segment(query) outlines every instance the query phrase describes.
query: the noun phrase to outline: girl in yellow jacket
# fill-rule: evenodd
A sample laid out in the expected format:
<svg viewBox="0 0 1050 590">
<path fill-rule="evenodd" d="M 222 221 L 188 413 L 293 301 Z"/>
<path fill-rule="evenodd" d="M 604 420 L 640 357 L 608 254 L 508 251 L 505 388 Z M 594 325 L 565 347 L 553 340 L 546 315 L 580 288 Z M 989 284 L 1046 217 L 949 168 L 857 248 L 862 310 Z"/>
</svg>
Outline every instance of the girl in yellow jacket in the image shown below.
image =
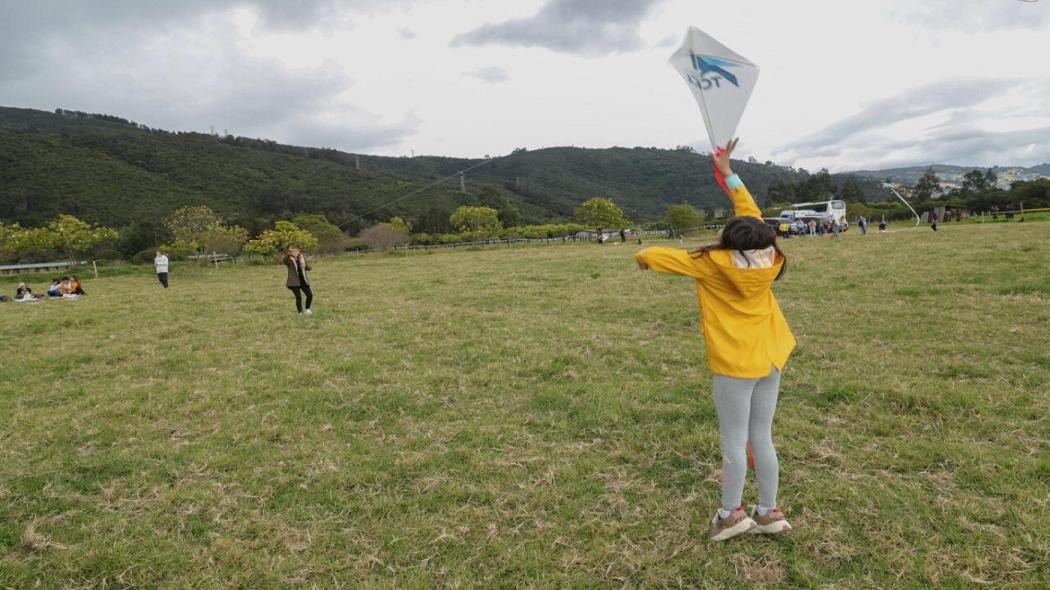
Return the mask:
<svg viewBox="0 0 1050 590">
<path fill-rule="evenodd" d="M 731 169 L 730 156 L 736 144 L 736 139 L 713 159 L 734 205 L 735 213 L 719 233 L 718 243 L 692 252 L 671 248 L 649 247 L 635 254 L 639 269 L 694 277 L 701 314 L 701 331 L 706 339 L 707 359 L 712 372 L 722 454 L 722 507 L 712 520 L 712 539 L 721 541 L 745 532 L 775 534 L 791 529 L 776 501 L 779 465 L 771 434 L 781 372 L 796 343 L 770 287 L 785 272 L 786 258 L 776 244 L 776 231 L 762 220 L 761 213 L 747 189 Z M 747 446 L 751 444 L 760 499 L 748 516 L 741 503 L 747 468 Z"/>
</svg>

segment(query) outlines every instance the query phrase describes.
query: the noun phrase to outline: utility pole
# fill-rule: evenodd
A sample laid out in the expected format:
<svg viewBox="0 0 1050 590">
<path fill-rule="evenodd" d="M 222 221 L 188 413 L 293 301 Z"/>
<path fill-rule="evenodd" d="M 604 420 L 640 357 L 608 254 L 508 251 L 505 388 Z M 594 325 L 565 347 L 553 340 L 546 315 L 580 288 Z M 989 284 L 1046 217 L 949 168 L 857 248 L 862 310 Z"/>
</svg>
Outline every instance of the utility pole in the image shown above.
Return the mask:
<svg viewBox="0 0 1050 590">
<path fill-rule="evenodd" d="M 357 154 L 355 154 L 355 168 L 359 171 L 361 167 L 360 164 L 360 156 Z"/>
</svg>

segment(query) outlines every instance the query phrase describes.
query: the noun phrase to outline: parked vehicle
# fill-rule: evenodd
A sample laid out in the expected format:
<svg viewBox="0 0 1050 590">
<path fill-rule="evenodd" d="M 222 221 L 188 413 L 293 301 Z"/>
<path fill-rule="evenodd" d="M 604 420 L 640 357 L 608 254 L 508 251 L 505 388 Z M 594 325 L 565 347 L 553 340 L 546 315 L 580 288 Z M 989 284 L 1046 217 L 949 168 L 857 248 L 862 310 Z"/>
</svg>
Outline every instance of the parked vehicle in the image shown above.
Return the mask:
<svg viewBox="0 0 1050 590">
<path fill-rule="evenodd" d="M 841 200 L 830 200 L 825 202 L 803 203 L 796 204 L 790 209 L 784 210 L 781 214 L 782 217 L 787 217 L 792 219 L 805 218 L 811 218 L 822 219 L 825 221 L 834 221 L 838 223 L 843 232 L 849 225 L 846 219 L 846 203 Z"/>
<path fill-rule="evenodd" d="M 780 217 L 781 218 L 762 218 L 765 222 L 776 230 L 779 237 L 789 237 L 792 233 L 792 222 L 788 219 Z"/>
</svg>

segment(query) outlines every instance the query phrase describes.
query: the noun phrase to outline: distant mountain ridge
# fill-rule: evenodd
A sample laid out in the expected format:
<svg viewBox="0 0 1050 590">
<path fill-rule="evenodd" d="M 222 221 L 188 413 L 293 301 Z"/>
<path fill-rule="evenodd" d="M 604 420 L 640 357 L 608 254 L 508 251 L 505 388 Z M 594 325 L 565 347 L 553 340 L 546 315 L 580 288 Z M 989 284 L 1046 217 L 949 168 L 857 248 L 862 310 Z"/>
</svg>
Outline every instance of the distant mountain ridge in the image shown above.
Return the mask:
<svg viewBox="0 0 1050 590">
<path fill-rule="evenodd" d="M 984 172 L 991 169 L 999 179 L 998 184 L 1001 188 L 1008 188 L 1012 182 L 1035 180 L 1039 178 L 1050 178 L 1050 163 L 1046 163 L 1031 167 L 1005 166 L 982 167 L 978 166 L 964 166 L 937 164 L 897 168 L 881 170 L 863 170 L 850 172 L 855 175 L 876 180 L 883 180 L 887 179 L 901 184 L 914 185 L 930 166 L 945 185 L 950 188 L 962 186 L 964 174 L 976 169 Z"/>
</svg>

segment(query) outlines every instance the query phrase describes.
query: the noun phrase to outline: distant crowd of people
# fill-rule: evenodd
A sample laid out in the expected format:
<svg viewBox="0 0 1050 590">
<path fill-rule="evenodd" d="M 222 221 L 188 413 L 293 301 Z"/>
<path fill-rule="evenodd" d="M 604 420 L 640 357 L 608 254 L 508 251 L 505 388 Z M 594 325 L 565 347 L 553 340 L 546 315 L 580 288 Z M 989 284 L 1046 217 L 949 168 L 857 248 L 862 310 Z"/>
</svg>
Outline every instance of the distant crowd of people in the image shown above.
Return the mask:
<svg viewBox="0 0 1050 590">
<path fill-rule="evenodd" d="M 800 224 L 796 229 L 798 235 L 823 237 L 830 234 L 833 238 L 838 237 L 841 232 L 845 230 L 845 225 L 835 220 L 817 220 L 811 219 L 807 222 L 803 221 L 796 222 Z"/>
<path fill-rule="evenodd" d="M 18 285 L 13 298 L 6 295 L 0 295 L 0 302 L 14 301 L 19 302 L 34 302 L 46 299 L 76 299 L 85 294 L 82 284 L 76 276 L 66 276 L 52 279 L 50 286 L 46 289 L 46 294 L 33 292 L 32 288 L 23 282 Z"/>
</svg>

